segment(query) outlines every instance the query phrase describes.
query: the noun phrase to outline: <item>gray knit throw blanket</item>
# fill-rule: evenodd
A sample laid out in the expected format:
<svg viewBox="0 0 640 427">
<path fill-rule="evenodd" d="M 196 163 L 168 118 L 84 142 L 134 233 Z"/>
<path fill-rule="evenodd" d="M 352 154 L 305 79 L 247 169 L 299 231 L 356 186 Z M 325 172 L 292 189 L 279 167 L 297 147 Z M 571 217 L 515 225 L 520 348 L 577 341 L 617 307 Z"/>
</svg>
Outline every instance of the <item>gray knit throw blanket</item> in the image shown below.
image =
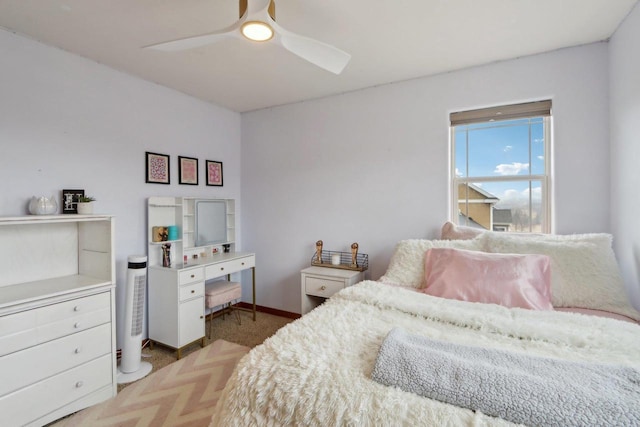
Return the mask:
<svg viewBox="0 0 640 427">
<path fill-rule="evenodd" d="M 513 422 L 534 426 L 640 426 L 640 371 L 627 367 L 575 362 L 525 355 L 507 351 L 452 344 L 410 334 L 397 328 L 391 330 L 381 345 L 372 374 L 372 379 L 384 385 L 391 386 L 426 397 L 473 410 Z"/>
</svg>

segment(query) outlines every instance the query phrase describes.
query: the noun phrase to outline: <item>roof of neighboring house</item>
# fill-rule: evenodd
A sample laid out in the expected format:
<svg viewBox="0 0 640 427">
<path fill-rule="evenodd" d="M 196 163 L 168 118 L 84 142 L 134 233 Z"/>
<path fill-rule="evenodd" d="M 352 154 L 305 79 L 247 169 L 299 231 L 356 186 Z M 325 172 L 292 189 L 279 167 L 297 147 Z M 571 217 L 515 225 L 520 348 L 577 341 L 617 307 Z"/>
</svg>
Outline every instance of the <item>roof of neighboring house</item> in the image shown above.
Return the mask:
<svg viewBox="0 0 640 427">
<path fill-rule="evenodd" d="M 474 228 L 478 228 L 484 230 L 486 230 L 486 228 L 482 226 L 482 225 L 467 217 L 463 214 L 459 212 L 458 224 Z"/>
<path fill-rule="evenodd" d="M 500 200 L 499 198 L 480 187 L 471 183 L 468 183 L 459 185 L 467 185 L 470 189 L 474 190 L 485 197 L 487 199 L 495 200 L 496 202 Z"/>
</svg>

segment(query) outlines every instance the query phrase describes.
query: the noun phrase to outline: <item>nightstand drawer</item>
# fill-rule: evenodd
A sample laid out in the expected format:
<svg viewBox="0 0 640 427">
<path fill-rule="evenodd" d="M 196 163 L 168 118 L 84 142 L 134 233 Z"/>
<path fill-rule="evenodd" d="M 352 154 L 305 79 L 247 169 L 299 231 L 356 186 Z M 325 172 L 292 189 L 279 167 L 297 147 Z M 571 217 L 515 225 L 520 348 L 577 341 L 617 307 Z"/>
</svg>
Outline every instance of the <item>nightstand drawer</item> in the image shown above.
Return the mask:
<svg viewBox="0 0 640 427">
<path fill-rule="evenodd" d="M 355 270 L 340 269 L 316 266 L 312 266 L 301 270 L 301 314 L 305 314 L 322 303 L 323 301 L 342 289 L 353 285 L 364 280 L 364 272 Z"/>
<path fill-rule="evenodd" d="M 345 287 L 344 281 L 332 280 L 324 278 L 306 277 L 305 282 L 305 293 L 308 295 L 312 295 L 327 298 L 331 297 L 335 293 L 341 290 Z"/>
<path fill-rule="evenodd" d="M 182 285 L 194 282 L 203 281 L 204 279 L 204 273 L 203 268 L 196 268 L 187 270 L 183 271 L 180 271 L 179 276 L 179 285 Z"/>
</svg>

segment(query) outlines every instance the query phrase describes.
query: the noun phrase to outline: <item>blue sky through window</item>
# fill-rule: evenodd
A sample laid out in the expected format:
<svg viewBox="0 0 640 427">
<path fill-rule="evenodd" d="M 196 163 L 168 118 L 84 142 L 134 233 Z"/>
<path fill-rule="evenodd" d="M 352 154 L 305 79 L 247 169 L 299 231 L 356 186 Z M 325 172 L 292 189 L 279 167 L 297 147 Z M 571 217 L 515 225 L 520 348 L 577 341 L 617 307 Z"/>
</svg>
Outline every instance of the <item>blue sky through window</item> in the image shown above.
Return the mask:
<svg viewBox="0 0 640 427">
<path fill-rule="evenodd" d="M 544 149 L 544 118 L 532 118 L 464 125 L 455 127 L 455 159 L 456 175 L 460 177 L 498 177 L 543 175 L 545 170 Z M 524 203 L 528 204 L 529 181 L 509 181 L 473 183 L 501 199 L 496 208 L 518 207 Z M 531 183 L 534 204 L 540 200 L 541 182 L 534 179 Z"/>
</svg>

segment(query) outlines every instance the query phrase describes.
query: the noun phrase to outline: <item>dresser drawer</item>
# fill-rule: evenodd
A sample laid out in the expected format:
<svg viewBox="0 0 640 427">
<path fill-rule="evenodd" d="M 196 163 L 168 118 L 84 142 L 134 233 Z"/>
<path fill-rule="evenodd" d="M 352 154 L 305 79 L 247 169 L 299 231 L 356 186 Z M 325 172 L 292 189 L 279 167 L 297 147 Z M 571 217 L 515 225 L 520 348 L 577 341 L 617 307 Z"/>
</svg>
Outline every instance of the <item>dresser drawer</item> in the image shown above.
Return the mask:
<svg viewBox="0 0 640 427">
<path fill-rule="evenodd" d="M 94 328 L 87 330 L 4 356 L 0 358 L 0 396 L 36 382 L 40 379 L 50 377 L 58 373 L 82 364 L 103 355 L 111 353 L 111 324 L 105 324 Z M 43 364 L 43 357 L 47 358 Z"/>
<path fill-rule="evenodd" d="M 183 301 L 191 299 L 195 297 L 199 297 L 204 295 L 205 283 L 203 282 L 196 283 L 187 285 L 179 287 L 179 297 L 180 301 Z"/>
<path fill-rule="evenodd" d="M 111 321 L 111 300 L 109 292 L 76 299 L 23 312 L 0 317 L 0 330 L 2 334 L 0 338 L 0 356 L 4 355 L 64 336 L 100 325 Z"/>
<path fill-rule="evenodd" d="M 109 354 L 34 384 L 0 398 L 0 412 L 3 422 L 7 422 L 11 425 L 24 425 L 46 414 L 77 400 L 101 388 L 111 384 L 113 371 L 111 354 Z"/>
<path fill-rule="evenodd" d="M 250 257 L 245 257 L 215 264 L 207 266 L 205 275 L 207 279 L 215 278 L 241 271 L 255 266 L 255 256 L 248 256 Z"/>
<path fill-rule="evenodd" d="M 204 279 L 204 272 L 202 268 L 197 268 L 193 269 L 185 270 L 179 272 L 179 285 L 182 285 L 194 282 L 203 281 Z"/>
<path fill-rule="evenodd" d="M 344 281 L 326 279 L 324 278 L 306 277 L 305 282 L 305 293 L 308 295 L 312 295 L 327 298 L 331 297 L 335 293 L 341 290 L 345 287 Z"/>
</svg>

